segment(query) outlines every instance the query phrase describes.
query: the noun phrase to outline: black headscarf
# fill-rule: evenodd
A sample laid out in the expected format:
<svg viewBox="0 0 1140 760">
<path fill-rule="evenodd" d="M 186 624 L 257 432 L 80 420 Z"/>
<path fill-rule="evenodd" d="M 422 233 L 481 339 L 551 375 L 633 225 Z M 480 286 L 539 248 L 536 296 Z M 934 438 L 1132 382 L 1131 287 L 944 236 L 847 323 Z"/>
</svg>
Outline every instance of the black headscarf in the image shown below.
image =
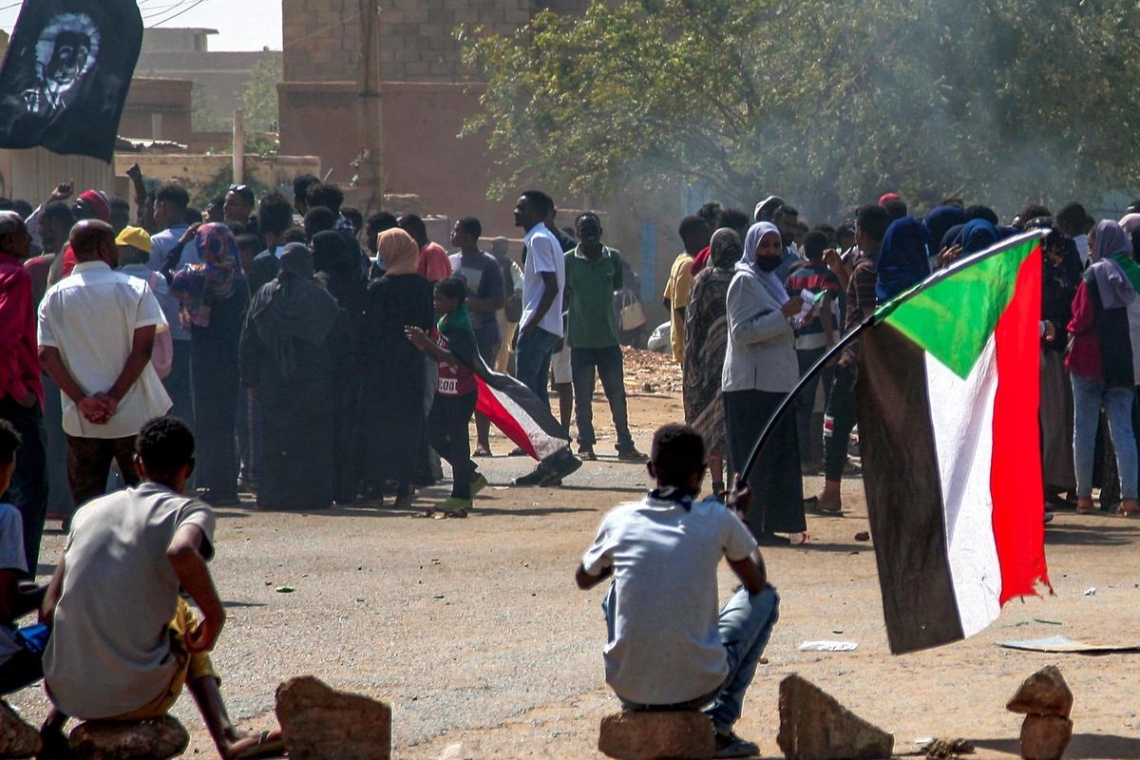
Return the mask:
<svg viewBox="0 0 1140 760">
<path fill-rule="evenodd" d="M 365 287 L 361 276 L 357 252 L 348 246 L 344 236 L 340 231 L 330 230 L 319 233 L 312 238 L 312 251 L 313 267 L 324 282 L 328 291 L 337 301 L 339 306 L 344 309 L 354 318 L 362 312 Z"/>
<path fill-rule="evenodd" d="M 291 243 L 285 247 L 279 261 L 280 267 L 276 278 L 257 293 L 250 308 L 249 318 L 259 337 L 273 355 L 283 378 L 288 381 L 296 367 L 295 340 L 319 346 L 326 338 L 337 320 L 339 310 L 335 300 L 313 282 L 313 258 L 308 248 L 300 243 Z"/>
</svg>

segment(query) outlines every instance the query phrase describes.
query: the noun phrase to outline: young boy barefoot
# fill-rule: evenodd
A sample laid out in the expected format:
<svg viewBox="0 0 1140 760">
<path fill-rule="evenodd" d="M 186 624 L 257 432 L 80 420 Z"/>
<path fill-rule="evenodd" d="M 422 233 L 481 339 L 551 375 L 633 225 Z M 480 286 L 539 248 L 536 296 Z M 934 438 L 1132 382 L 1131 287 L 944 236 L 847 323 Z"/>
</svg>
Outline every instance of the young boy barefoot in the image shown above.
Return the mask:
<svg viewBox="0 0 1140 760">
<path fill-rule="evenodd" d="M 225 612 L 205 562 L 213 556 L 214 513 L 205 503 L 180 495 L 194 469 L 194 438 L 187 425 L 174 417 L 160 417 L 145 424 L 137 437 L 135 461 L 141 484 L 91 501 L 74 514 L 71 533 L 45 598 L 42 618 L 54 628 L 44 658 L 45 684 L 55 709 L 42 729 L 47 750 L 60 747 L 67 717 L 128 721 L 164 716 L 172 706 L 187 685 L 223 760 L 281 756 L 284 748 L 278 731 L 254 736 L 238 731 L 229 719 L 208 653 L 214 648 L 225 622 Z M 179 595 L 181 586 L 203 613 L 200 622 Z"/>
</svg>

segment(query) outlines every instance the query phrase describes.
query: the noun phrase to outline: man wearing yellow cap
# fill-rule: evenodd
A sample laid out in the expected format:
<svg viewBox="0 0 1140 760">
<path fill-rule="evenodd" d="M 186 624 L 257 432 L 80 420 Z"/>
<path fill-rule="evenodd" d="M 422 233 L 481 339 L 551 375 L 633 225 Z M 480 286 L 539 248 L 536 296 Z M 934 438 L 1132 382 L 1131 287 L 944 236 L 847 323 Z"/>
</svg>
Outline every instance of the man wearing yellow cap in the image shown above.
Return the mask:
<svg viewBox="0 0 1140 760">
<path fill-rule="evenodd" d="M 151 270 L 148 264 L 152 248 L 150 236 L 144 228 L 127 226 L 116 236 L 116 243 L 119 253 L 119 271 L 147 282 L 157 299 L 169 326 L 177 324 L 180 306 L 178 300 L 170 294 L 168 283 L 163 275 Z M 166 386 L 166 377 L 162 378 Z"/>
</svg>

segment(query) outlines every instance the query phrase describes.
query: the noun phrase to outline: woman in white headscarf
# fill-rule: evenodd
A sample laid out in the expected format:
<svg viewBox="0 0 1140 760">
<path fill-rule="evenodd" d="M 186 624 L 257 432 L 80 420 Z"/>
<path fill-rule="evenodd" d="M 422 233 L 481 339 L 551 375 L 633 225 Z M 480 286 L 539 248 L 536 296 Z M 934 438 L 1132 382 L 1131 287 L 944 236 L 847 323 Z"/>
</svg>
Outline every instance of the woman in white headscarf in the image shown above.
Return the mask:
<svg viewBox="0 0 1140 760">
<path fill-rule="evenodd" d="M 728 341 L 722 378 L 729 450 L 734 468 L 743 470 L 752 448 L 773 412 L 799 379 L 798 362 L 794 346 L 793 318 L 802 310 L 800 297 L 790 297 L 774 272 L 780 265 L 783 246 L 777 226 L 761 221 L 748 229 L 743 254 L 727 292 Z M 801 467 L 794 415 L 787 415 L 772 436 L 747 481 L 754 495 L 747 523 L 761 544 L 802 543 L 806 538 Z"/>
</svg>

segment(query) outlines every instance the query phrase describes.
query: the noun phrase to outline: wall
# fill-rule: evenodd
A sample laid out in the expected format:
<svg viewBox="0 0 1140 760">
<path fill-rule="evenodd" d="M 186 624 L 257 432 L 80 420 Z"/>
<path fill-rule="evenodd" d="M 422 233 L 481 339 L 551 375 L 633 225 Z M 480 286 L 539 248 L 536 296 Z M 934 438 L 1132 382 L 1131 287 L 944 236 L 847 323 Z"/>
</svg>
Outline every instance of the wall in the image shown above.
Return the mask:
<svg viewBox="0 0 1140 760">
<path fill-rule="evenodd" d="M 283 49 L 284 77 L 286 81 L 353 81 L 357 79 L 360 53 L 358 0 L 282 0 Z"/>
<path fill-rule="evenodd" d="M 145 177 L 154 178 L 164 181 L 176 181 L 188 190 L 192 198 L 213 181 L 219 172 L 232 168 L 232 156 L 228 154 L 173 154 L 117 153 L 115 157 L 115 169 L 117 174 L 125 174 L 126 169 L 134 163 L 138 163 Z M 282 156 L 264 157 L 246 156 L 245 161 L 245 180 L 276 189 L 288 187 L 287 196 L 291 198 L 292 179 L 301 173 L 320 173 L 320 160 L 314 156 Z"/>
<path fill-rule="evenodd" d="M 131 139 L 160 139 L 187 144 L 191 137 L 191 95 L 193 83 L 187 80 L 137 77 L 132 79 L 119 128 L 118 134 Z M 154 114 L 161 116 L 161 134 L 154 134 Z"/>
</svg>

